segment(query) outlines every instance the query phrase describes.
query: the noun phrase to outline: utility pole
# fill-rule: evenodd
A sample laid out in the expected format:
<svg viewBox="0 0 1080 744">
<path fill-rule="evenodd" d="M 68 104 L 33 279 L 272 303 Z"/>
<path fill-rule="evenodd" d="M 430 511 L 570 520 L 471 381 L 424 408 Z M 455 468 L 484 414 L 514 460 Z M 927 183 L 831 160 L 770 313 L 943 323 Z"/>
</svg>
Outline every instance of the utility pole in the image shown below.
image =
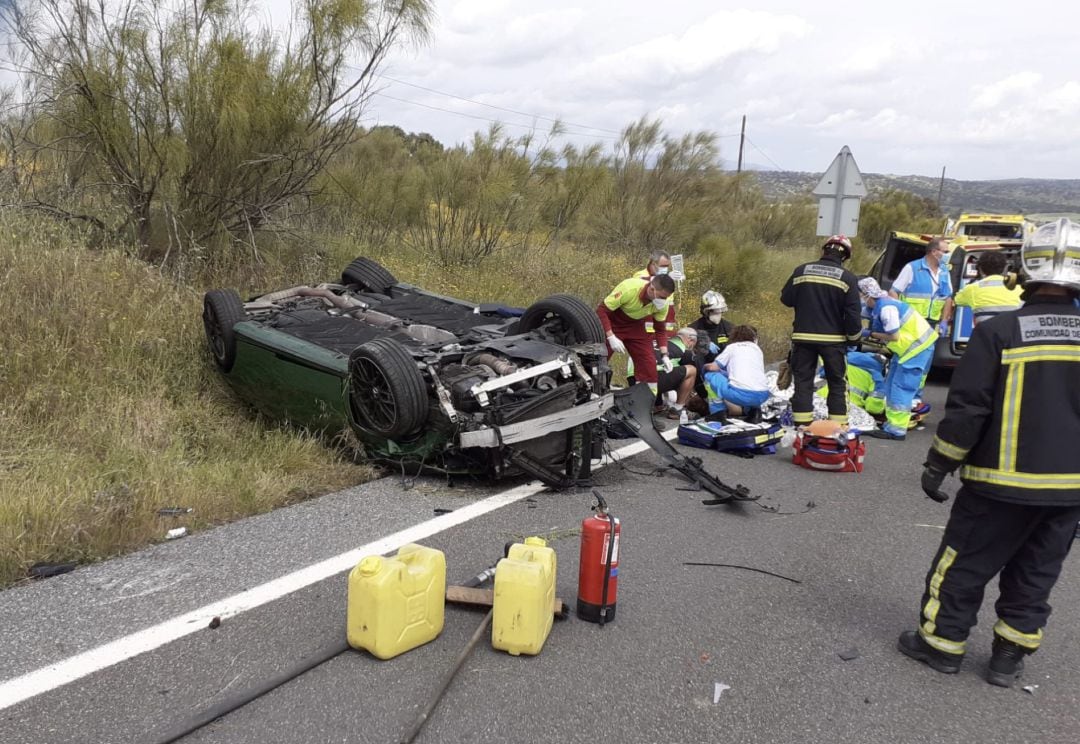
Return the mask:
<svg viewBox="0 0 1080 744">
<path fill-rule="evenodd" d="M 742 115 L 742 122 L 739 149 L 737 168 L 737 173 L 741 173 L 742 167 L 745 137 L 746 119 L 746 115 Z"/>
<path fill-rule="evenodd" d="M 939 184 L 939 188 L 937 200 L 937 206 L 940 211 L 941 206 L 946 168 L 947 167 L 943 166 L 942 171 L 941 178 Z"/>
</svg>

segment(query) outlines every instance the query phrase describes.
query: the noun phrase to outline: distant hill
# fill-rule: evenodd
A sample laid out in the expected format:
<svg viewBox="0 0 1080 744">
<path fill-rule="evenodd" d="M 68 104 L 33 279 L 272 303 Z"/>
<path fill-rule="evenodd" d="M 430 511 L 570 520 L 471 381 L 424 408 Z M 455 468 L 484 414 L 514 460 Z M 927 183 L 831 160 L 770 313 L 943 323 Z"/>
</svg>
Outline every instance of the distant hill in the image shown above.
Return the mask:
<svg viewBox="0 0 1080 744">
<path fill-rule="evenodd" d="M 945 178 L 941 206 L 946 214 L 955 215 L 961 212 L 986 212 L 1032 214 L 1039 213 L 1080 213 L 1080 180 L 1028 179 L 1016 179 L 981 181 L 964 181 Z M 766 196 L 773 199 L 783 199 L 798 195 L 807 195 L 814 189 L 822 174 L 784 171 L 755 171 L 754 173 Z M 937 201 L 941 178 L 935 177 L 864 173 L 864 182 L 871 194 L 892 190 L 904 190 Z"/>
</svg>

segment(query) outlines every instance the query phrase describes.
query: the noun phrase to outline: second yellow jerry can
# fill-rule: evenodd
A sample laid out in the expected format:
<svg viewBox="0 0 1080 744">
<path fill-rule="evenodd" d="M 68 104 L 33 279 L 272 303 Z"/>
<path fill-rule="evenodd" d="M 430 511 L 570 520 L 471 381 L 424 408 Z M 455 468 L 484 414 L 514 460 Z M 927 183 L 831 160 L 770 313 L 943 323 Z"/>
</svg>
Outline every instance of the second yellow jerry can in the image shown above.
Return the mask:
<svg viewBox="0 0 1080 744">
<path fill-rule="evenodd" d="M 555 551 L 546 545 L 546 541 L 538 537 L 529 537 L 522 543 L 512 545 L 507 557 L 498 562 L 495 573 L 492 627 L 492 644 L 494 648 L 506 651 L 515 656 L 522 654 L 534 655 L 540 652 L 552 628 L 557 564 Z"/>
</svg>

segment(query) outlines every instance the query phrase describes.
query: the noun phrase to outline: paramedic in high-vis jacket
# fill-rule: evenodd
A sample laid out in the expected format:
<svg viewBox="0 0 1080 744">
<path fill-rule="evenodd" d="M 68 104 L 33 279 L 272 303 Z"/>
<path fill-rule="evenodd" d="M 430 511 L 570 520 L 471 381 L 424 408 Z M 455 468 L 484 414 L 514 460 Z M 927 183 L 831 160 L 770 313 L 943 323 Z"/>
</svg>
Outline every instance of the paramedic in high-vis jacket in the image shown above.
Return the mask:
<svg viewBox="0 0 1080 744">
<path fill-rule="evenodd" d="M 957 291 L 954 297 L 954 305 L 971 308 L 973 316 L 973 326 L 1000 313 L 1014 310 L 1022 304 L 1020 287 L 1009 288 L 1004 275 L 1007 264 L 1007 258 L 999 252 L 986 252 L 977 259 L 977 268 L 980 278 Z"/>
<path fill-rule="evenodd" d="M 1025 656 L 1039 649 L 1050 610 L 1049 596 L 1071 547 L 1080 515 L 1080 466 L 1076 448 L 1080 435 L 1080 312 L 1075 303 L 1080 294 L 1080 225 L 1065 219 L 1038 228 L 1023 243 L 1024 307 L 983 321 L 977 326 L 953 376 L 945 411 L 923 468 L 922 489 L 938 502 L 948 497 L 939 490 L 945 475 L 959 469 L 961 484 L 940 546 L 932 561 L 920 607 L 919 629 L 901 634 L 898 650 L 944 673 L 957 673 L 988 582 L 1000 574 L 991 658 L 987 678 L 991 684 L 1009 687 L 1022 669 Z"/>
<path fill-rule="evenodd" d="M 662 356 L 661 365 L 667 372 L 674 368 L 667 351 L 668 334 L 666 320 L 669 314 L 670 296 L 675 290 L 675 282 L 668 274 L 658 274 L 648 279 L 635 276 L 619 283 L 597 307 L 597 314 L 606 334 L 608 357 L 615 353 L 627 353 L 633 361 L 637 381 L 648 383 L 655 393 L 658 379 L 653 349 L 660 349 Z"/>
<path fill-rule="evenodd" d="M 923 317 L 932 327 L 944 329 L 951 317 L 953 291 L 948 266 L 944 261 L 949 249 L 946 239 L 938 237 L 929 240 L 924 257 L 910 262 L 903 267 L 891 286 L 888 296 L 905 302 Z"/>
<path fill-rule="evenodd" d="M 881 428 L 864 432 L 866 436 L 891 440 L 905 440 L 912 415 L 912 404 L 926 377 L 932 362 L 937 335 L 924 318 L 905 303 L 889 297 L 871 276 L 858 281 L 859 291 L 869 311 L 870 321 L 866 334 L 867 338 L 885 345 L 893 354 L 883 387 L 872 395 L 879 400 L 884 395 L 884 411 L 886 419 Z"/>
</svg>

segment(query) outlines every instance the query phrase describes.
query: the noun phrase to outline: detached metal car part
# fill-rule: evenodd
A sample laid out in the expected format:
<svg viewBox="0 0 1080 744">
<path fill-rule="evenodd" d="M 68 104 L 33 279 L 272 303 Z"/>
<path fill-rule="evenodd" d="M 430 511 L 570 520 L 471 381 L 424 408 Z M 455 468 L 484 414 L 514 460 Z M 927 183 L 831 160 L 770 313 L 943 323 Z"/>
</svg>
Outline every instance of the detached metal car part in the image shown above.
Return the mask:
<svg viewBox="0 0 1080 744">
<path fill-rule="evenodd" d="M 480 305 L 437 295 L 398 281 L 376 261 L 358 257 L 343 272 L 340 283 L 299 286 L 241 301 L 235 290 L 212 290 L 204 296 L 203 322 L 213 359 L 239 396 L 270 416 L 317 431 L 334 432 L 350 427 L 373 459 L 449 473 L 474 474 L 495 478 L 526 473 L 554 487 L 567 487 L 590 477 L 590 460 L 600 452 L 604 429 L 598 420 L 613 404 L 602 327 L 593 309 L 571 295 L 548 296 L 522 311 L 495 304 Z"/>
</svg>

